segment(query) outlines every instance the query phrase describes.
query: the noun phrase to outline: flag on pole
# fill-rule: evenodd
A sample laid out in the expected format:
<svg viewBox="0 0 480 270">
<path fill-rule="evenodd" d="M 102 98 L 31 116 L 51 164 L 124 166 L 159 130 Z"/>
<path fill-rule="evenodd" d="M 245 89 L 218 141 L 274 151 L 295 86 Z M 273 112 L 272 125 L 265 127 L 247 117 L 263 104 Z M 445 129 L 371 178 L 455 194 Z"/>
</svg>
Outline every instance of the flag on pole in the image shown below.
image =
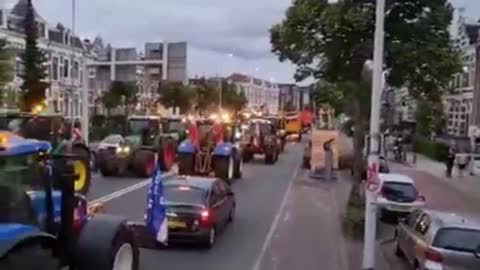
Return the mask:
<svg viewBox="0 0 480 270">
<path fill-rule="evenodd" d="M 164 196 L 163 189 L 163 180 L 162 173 L 158 165 L 157 165 L 154 173 L 152 179 L 147 197 L 147 209 L 145 217 L 145 220 L 147 228 L 150 233 L 155 236 L 156 241 L 160 243 L 167 244 L 168 238 L 168 221 L 166 215 L 166 209 Z"/>
</svg>

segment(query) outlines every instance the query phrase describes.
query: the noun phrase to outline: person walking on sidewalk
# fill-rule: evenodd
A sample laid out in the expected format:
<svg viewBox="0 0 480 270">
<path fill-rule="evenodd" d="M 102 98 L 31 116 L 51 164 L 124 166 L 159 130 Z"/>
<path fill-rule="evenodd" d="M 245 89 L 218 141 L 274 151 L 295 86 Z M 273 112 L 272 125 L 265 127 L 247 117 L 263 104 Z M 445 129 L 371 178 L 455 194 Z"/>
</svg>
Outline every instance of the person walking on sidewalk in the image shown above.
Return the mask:
<svg viewBox="0 0 480 270">
<path fill-rule="evenodd" d="M 465 169 L 466 169 L 469 162 L 469 157 L 467 153 L 459 153 L 461 154 L 457 154 L 456 158 L 457 162 L 458 172 L 459 172 L 459 176 L 462 177 L 464 176 Z"/>
<path fill-rule="evenodd" d="M 455 151 L 453 147 L 450 147 L 448 151 L 448 155 L 446 161 L 446 175 L 449 179 L 452 175 L 452 171 L 455 161 Z"/>
</svg>

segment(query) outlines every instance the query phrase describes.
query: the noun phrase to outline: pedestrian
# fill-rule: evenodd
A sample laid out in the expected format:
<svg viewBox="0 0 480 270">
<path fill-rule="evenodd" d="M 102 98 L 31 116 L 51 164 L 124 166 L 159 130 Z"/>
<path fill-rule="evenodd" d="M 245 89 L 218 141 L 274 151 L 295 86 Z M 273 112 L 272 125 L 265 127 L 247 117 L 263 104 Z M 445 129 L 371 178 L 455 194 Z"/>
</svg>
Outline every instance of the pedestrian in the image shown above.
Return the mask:
<svg viewBox="0 0 480 270">
<path fill-rule="evenodd" d="M 468 154 L 464 153 L 461 153 L 456 156 L 457 164 L 458 169 L 459 177 L 463 177 L 464 176 L 464 172 L 469 162 L 469 158 Z"/>
<path fill-rule="evenodd" d="M 455 151 L 453 147 L 450 147 L 448 151 L 447 159 L 446 160 L 446 175 L 449 179 L 452 175 L 452 170 L 454 165 L 455 159 Z"/>
</svg>

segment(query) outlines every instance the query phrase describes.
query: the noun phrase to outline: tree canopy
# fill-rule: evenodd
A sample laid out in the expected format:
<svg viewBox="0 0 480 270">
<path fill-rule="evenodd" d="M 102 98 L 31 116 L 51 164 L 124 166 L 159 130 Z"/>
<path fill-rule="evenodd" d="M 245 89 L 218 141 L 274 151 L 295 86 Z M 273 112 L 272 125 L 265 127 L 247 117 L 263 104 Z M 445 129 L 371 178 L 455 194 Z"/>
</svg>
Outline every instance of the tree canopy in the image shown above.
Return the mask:
<svg viewBox="0 0 480 270">
<path fill-rule="evenodd" d="M 9 83 L 13 81 L 13 76 L 14 72 L 12 62 L 13 58 L 12 55 L 7 49 L 5 40 L 0 40 L 0 89 L 4 90 L 3 89 L 7 83 Z"/>
<path fill-rule="evenodd" d="M 46 81 L 47 77 L 46 67 L 44 65 L 47 61 L 44 52 L 39 49 L 37 45 L 38 29 L 35 19 L 35 12 L 31 0 L 28 0 L 27 11 L 23 20 L 23 28 L 25 36 L 25 51 L 20 55 L 24 66 L 24 69 L 21 75 L 24 84 L 21 87 L 23 91 L 21 107 L 22 110 L 30 112 L 34 106 L 45 100 L 45 92 L 48 85 Z"/>
<path fill-rule="evenodd" d="M 104 106 L 109 112 L 113 109 L 117 108 L 120 106 L 124 106 L 125 110 L 125 114 L 128 115 L 130 107 L 135 105 L 137 101 L 138 88 L 134 83 L 118 81 L 113 81 L 110 86 L 109 90 L 103 93 L 101 100 Z"/>
<path fill-rule="evenodd" d="M 166 108 L 179 108 L 181 113 L 185 113 L 191 109 L 194 103 L 195 95 L 194 89 L 184 85 L 180 82 L 162 82 L 159 87 L 159 94 L 160 96 L 158 101 Z"/>
</svg>

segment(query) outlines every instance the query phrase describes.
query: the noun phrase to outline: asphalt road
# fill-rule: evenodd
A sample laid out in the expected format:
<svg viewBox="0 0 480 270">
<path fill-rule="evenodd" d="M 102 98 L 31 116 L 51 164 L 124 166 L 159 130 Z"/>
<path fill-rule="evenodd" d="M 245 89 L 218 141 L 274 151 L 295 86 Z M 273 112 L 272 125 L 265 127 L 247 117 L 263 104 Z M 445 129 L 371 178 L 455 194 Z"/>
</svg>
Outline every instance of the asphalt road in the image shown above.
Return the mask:
<svg viewBox="0 0 480 270">
<path fill-rule="evenodd" d="M 219 235 L 216 245 L 210 250 L 180 246 L 170 247 L 164 250 L 142 250 L 140 269 L 145 270 L 162 268 L 166 266 L 170 269 L 179 270 L 183 269 L 234 270 L 251 270 L 260 259 L 261 250 L 267 240 L 268 235 L 290 182 L 293 180 L 296 169 L 300 166 L 303 144 L 289 144 L 286 150 L 275 165 L 266 165 L 261 157 L 244 166 L 243 178 L 234 183 L 233 188 L 236 195 L 237 203 L 235 222 Z M 139 187 L 109 199 L 105 204 L 108 213 L 125 216 L 129 219 L 135 221 L 142 221 L 144 212 L 147 189 L 147 179 L 129 178 L 103 178 L 99 176 L 94 176 L 92 190 L 88 197 L 92 200 L 98 199 L 120 190 L 129 189 L 130 186 L 135 185 Z"/>
<path fill-rule="evenodd" d="M 424 171 L 419 168 L 414 168 L 398 164 L 391 164 L 392 173 L 399 173 L 407 175 L 413 178 L 418 189 L 426 198 L 426 208 L 438 210 L 449 211 L 460 214 L 464 214 L 480 218 L 480 197 L 475 200 L 450 186 L 441 179 Z M 394 255 L 394 246 L 393 241 L 388 241 L 382 246 L 384 255 L 390 266 L 389 270 L 402 270 L 411 269 L 404 260 L 400 259 Z M 387 238 L 393 238 L 394 226 L 384 224 L 382 228 Z"/>
</svg>

